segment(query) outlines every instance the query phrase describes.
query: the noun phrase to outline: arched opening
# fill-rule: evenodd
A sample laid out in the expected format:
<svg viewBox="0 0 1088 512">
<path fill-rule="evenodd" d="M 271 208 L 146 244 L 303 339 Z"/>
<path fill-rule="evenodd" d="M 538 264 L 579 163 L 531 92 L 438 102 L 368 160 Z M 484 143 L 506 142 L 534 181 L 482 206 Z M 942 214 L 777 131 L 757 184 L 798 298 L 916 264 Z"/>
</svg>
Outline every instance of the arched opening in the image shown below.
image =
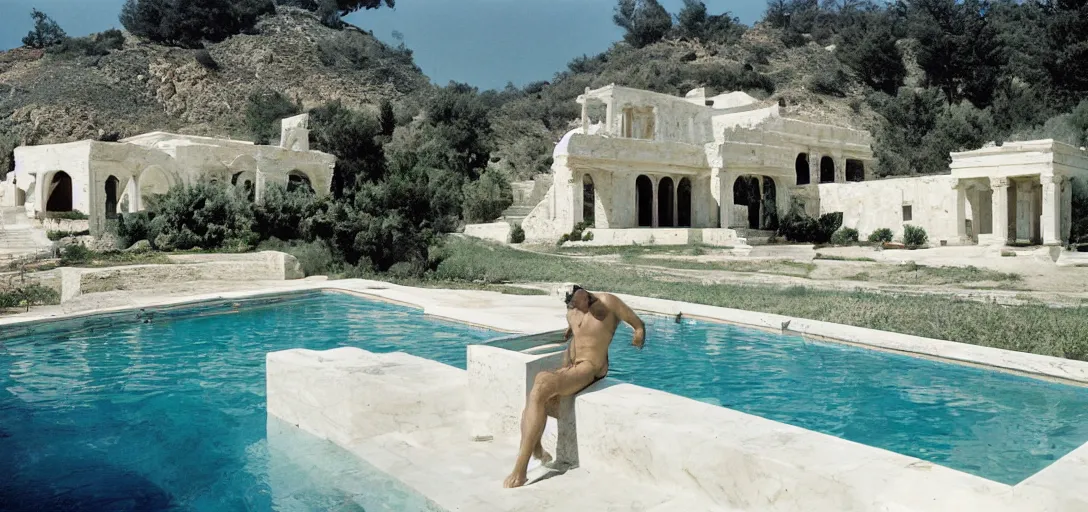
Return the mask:
<svg viewBox="0 0 1088 512">
<path fill-rule="evenodd" d="M 691 203 L 692 188 L 690 179 L 685 177 L 680 180 L 677 186 L 677 225 L 680 227 L 692 227 Z"/>
<path fill-rule="evenodd" d="M 859 182 L 864 181 L 864 163 L 859 160 L 848 159 L 846 162 L 845 177 L 847 182 Z"/>
<path fill-rule="evenodd" d="M 834 160 L 828 156 L 823 156 L 820 162 L 820 183 L 833 183 L 835 180 L 835 173 Z"/>
<path fill-rule="evenodd" d="M 249 201 L 255 201 L 255 188 L 252 181 L 248 180 L 244 181 L 242 186 L 244 190 Z"/>
<path fill-rule="evenodd" d="M 595 227 L 595 193 L 594 184 L 591 176 L 586 173 L 583 177 L 583 220 L 589 227 Z"/>
<path fill-rule="evenodd" d="M 231 180 L 231 184 L 236 186 L 237 185 L 241 176 L 243 175 L 244 171 L 242 172 L 237 172 L 232 175 Z"/>
<path fill-rule="evenodd" d="M 157 197 L 167 193 L 171 185 L 171 181 L 164 170 L 157 166 L 152 166 L 143 171 L 139 177 L 139 189 L 140 201 L 142 209 L 149 209 L 154 203 Z"/>
<path fill-rule="evenodd" d="M 759 229 L 760 223 L 760 199 L 759 178 L 751 176 L 741 176 L 736 179 L 733 188 L 733 202 L 735 206 L 747 206 L 747 227 L 750 229 Z"/>
<path fill-rule="evenodd" d="M 115 177 L 111 175 L 106 180 L 104 190 L 105 188 L 105 214 L 106 218 L 114 218 L 117 216 L 118 208 L 118 190 L 119 180 Z"/>
<path fill-rule="evenodd" d="M 315 192 L 308 176 L 298 170 L 289 172 L 287 187 L 288 191 L 302 190 L 311 193 Z"/>
<path fill-rule="evenodd" d="M 800 153 L 797 157 L 795 162 L 796 184 L 799 185 L 806 185 L 811 183 L 809 162 L 807 153 Z"/>
<path fill-rule="evenodd" d="M 776 230 L 778 226 L 777 199 L 775 180 L 769 177 L 762 177 L 763 182 L 762 195 L 762 203 L 760 224 L 760 228 L 766 230 Z"/>
<path fill-rule="evenodd" d="M 638 227 L 651 227 L 653 218 L 653 187 L 651 179 L 645 175 L 641 175 L 636 178 L 636 206 L 638 222 Z"/>
<path fill-rule="evenodd" d="M 673 214 L 674 206 L 674 184 L 672 178 L 666 177 L 660 180 L 658 188 L 658 227 L 674 227 L 674 222 Z"/>
<path fill-rule="evenodd" d="M 24 206 L 26 202 L 26 192 L 16 186 L 15 191 L 15 206 Z"/>
<path fill-rule="evenodd" d="M 50 183 L 46 207 L 46 212 L 68 212 L 73 210 L 73 193 L 71 177 L 65 171 L 58 171 L 53 175 Z"/>
</svg>

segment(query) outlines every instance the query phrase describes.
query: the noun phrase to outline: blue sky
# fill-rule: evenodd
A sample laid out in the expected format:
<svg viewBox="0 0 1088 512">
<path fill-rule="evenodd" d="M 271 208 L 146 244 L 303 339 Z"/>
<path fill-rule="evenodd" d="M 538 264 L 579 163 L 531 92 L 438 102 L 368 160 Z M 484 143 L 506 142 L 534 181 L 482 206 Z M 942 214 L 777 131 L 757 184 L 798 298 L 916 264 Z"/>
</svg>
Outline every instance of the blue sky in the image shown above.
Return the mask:
<svg viewBox="0 0 1088 512">
<path fill-rule="evenodd" d="M 520 86 L 536 80 L 548 80 L 576 56 L 599 53 L 621 38 L 621 32 L 611 21 L 615 0 L 398 0 L 396 10 L 383 9 L 353 13 L 346 19 L 351 23 L 370 30 L 383 41 L 394 42 L 391 34 L 395 29 L 403 34 L 405 43 L 414 50 L 416 62 L 431 79 L 441 85 L 453 79 L 483 88 L 502 88 L 509 80 Z M 118 26 L 117 15 L 125 0 L 0 0 L 0 48 L 6 49 L 19 46 L 21 39 L 31 27 L 30 10 L 35 7 L 49 14 L 72 36 L 80 36 Z M 703 0 L 712 14 L 729 11 L 749 25 L 761 17 L 766 4 L 761 0 Z M 660 0 L 670 12 L 677 13 L 683 0 Z"/>
</svg>

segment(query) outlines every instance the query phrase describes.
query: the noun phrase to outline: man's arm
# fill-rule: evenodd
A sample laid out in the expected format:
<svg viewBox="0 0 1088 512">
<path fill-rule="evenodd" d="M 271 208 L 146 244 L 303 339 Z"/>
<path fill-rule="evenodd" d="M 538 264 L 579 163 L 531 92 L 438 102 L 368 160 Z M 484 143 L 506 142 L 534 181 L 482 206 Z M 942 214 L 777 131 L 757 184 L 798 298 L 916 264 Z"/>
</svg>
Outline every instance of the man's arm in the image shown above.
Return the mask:
<svg viewBox="0 0 1088 512">
<path fill-rule="evenodd" d="M 645 329 L 643 321 L 619 298 L 612 295 L 610 298 L 611 305 L 613 310 L 619 319 L 628 324 L 635 330 L 632 345 L 640 349 L 643 347 L 645 338 Z"/>
</svg>

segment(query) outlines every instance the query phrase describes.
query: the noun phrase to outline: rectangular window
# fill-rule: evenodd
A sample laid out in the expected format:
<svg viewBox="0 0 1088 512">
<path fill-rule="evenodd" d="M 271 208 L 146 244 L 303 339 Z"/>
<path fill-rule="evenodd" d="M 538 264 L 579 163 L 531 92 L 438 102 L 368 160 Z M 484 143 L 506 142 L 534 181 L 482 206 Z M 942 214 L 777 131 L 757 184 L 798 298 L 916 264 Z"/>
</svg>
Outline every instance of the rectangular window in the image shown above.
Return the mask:
<svg viewBox="0 0 1088 512">
<path fill-rule="evenodd" d="M 912 221 L 912 205 L 903 205 L 902 210 L 903 222 L 907 222 Z"/>
</svg>

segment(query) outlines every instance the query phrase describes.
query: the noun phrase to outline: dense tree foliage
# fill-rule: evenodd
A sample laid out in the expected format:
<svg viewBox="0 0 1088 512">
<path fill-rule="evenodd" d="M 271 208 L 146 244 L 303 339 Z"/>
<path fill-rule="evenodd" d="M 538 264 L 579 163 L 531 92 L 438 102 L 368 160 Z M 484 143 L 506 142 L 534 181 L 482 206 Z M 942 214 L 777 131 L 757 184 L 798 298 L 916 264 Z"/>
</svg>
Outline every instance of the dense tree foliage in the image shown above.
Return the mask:
<svg viewBox="0 0 1088 512">
<path fill-rule="evenodd" d="M 672 17 L 657 0 L 619 0 L 613 18 L 614 23 L 625 31 L 624 40 L 633 47 L 640 48 L 659 41 L 667 35 L 672 28 Z"/>
<path fill-rule="evenodd" d="M 159 43 L 185 47 L 199 47 L 205 41 L 216 42 L 252 29 L 261 15 L 276 12 L 272 0 L 126 0 L 119 17 L 123 26 L 131 33 Z"/>
<path fill-rule="evenodd" d="M 67 40 L 67 35 L 63 29 L 50 17 L 44 13 L 33 8 L 31 15 L 34 21 L 34 27 L 22 40 L 23 45 L 30 48 L 41 49 L 60 44 Z"/>
<path fill-rule="evenodd" d="M 293 116 L 301 112 L 301 106 L 292 102 L 283 95 L 277 91 L 266 90 L 253 93 L 248 97 L 245 112 L 245 118 L 246 126 L 256 144 L 268 144 L 278 135 L 280 127 L 280 121 L 284 118 Z"/>
<path fill-rule="evenodd" d="M 745 30 L 744 26 L 739 20 L 728 13 L 713 15 L 708 14 L 705 4 L 700 0 L 684 0 L 684 6 L 677 15 L 676 33 L 680 38 L 696 40 L 701 42 L 730 43 L 739 40 Z"/>
</svg>

